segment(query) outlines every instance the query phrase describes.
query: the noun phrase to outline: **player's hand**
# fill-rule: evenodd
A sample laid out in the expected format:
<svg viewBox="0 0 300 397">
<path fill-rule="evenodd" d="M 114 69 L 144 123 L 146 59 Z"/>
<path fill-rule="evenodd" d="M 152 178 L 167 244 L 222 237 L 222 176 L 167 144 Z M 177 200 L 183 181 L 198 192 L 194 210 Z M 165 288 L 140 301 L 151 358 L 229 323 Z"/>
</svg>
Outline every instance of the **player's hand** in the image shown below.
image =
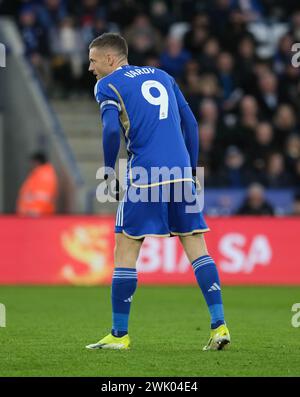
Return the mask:
<svg viewBox="0 0 300 397">
<path fill-rule="evenodd" d="M 114 197 L 118 202 L 119 200 L 120 192 L 120 188 L 119 181 L 116 176 L 116 174 L 114 170 L 108 170 L 110 171 L 106 171 L 104 175 L 104 180 L 106 181 L 107 189 L 107 194 L 112 197 Z"/>
<path fill-rule="evenodd" d="M 201 185 L 199 180 L 196 174 L 196 169 L 193 169 L 192 172 L 193 179 L 195 186 L 197 195 L 199 195 L 201 191 Z"/>
</svg>

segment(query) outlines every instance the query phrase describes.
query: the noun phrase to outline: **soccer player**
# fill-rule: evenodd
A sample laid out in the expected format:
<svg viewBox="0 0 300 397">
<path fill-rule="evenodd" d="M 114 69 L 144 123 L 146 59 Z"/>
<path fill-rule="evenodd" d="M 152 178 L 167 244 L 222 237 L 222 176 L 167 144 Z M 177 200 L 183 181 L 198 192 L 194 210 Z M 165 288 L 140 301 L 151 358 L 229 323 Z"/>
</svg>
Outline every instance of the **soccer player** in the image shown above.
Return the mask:
<svg viewBox="0 0 300 397">
<path fill-rule="evenodd" d="M 129 314 L 133 296 L 137 286 L 136 262 L 145 236 L 178 236 L 191 263 L 198 283 L 206 301 L 211 317 L 211 332 L 209 340 L 203 350 L 220 350 L 230 343 L 230 335 L 224 319 L 220 282 L 217 269 L 213 259 L 208 253 L 203 233 L 209 230 L 200 211 L 192 213 L 186 210 L 189 201 L 184 196 L 181 201 L 175 199 L 176 191 L 185 190 L 190 191 L 196 198 L 196 189 L 195 178 L 199 147 L 198 126 L 190 108 L 174 79 L 164 71 L 153 67 L 136 67 L 128 64 L 128 47 L 124 38 L 117 34 L 105 33 L 93 40 L 89 47 L 89 71 L 96 75 L 95 97 L 100 106 L 101 117 L 103 126 L 103 145 L 105 168 L 104 179 L 108 182 L 116 178 L 114 170 L 120 144 L 120 130 L 124 135 L 128 153 L 127 174 L 127 188 L 118 208 L 115 227 L 115 246 L 114 269 L 111 292 L 112 310 L 112 332 L 96 343 L 85 346 L 89 349 L 127 349 L 131 346 L 128 331 Z M 159 200 L 152 200 L 151 194 L 155 189 Z M 169 189 L 169 200 L 164 192 L 166 185 Z M 143 200 L 131 199 L 137 195 L 143 195 Z M 158 173 L 151 171 L 158 168 L 166 171 Z M 175 175 L 167 170 L 181 170 Z"/>
</svg>

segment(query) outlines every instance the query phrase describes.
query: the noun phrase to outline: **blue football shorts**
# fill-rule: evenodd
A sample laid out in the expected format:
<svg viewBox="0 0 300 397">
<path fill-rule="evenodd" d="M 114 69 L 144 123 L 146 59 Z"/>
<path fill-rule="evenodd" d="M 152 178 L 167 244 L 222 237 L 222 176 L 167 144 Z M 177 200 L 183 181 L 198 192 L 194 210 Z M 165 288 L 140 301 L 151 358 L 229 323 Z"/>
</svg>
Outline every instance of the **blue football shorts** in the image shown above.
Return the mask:
<svg viewBox="0 0 300 397">
<path fill-rule="evenodd" d="M 179 235 L 188 235 L 210 231 L 202 214 L 200 203 L 200 199 L 196 192 L 195 184 L 189 180 L 182 182 L 178 182 L 144 188 L 135 187 L 131 185 L 126 188 L 123 198 L 119 204 L 116 217 L 115 229 L 115 233 L 123 233 L 129 237 L 136 238 L 140 238 L 148 236 L 158 236 L 163 237 Z"/>
</svg>

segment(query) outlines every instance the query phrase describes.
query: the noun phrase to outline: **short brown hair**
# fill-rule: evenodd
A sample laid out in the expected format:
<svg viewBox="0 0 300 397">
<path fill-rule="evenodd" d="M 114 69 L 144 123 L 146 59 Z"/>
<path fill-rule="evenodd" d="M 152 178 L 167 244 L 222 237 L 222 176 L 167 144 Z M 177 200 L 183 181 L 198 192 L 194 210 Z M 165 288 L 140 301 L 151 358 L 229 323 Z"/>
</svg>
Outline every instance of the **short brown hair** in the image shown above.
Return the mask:
<svg viewBox="0 0 300 397">
<path fill-rule="evenodd" d="M 90 43 L 89 48 L 90 49 L 94 47 L 101 48 L 109 47 L 117 50 L 120 54 L 121 55 L 128 57 L 128 46 L 126 40 L 120 35 L 116 33 L 104 33 L 96 38 Z"/>
</svg>

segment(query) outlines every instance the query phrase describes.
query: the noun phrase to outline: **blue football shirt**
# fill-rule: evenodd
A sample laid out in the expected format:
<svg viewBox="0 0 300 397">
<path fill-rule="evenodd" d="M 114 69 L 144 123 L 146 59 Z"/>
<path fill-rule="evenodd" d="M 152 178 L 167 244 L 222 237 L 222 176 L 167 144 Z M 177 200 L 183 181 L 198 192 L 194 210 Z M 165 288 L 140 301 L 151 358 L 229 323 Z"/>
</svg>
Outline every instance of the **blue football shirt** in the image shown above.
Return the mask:
<svg viewBox="0 0 300 397">
<path fill-rule="evenodd" d="M 95 98 L 100 105 L 101 113 L 112 107 L 118 109 L 120 125 L 124 135 L 128 154 L 127 177 L 128 184 L 141 187 L 154 186 L 154 185 L 186 180 L 192 181 L 192 175 L 190 159 L 185 143 L 181 127 L 179 108 L 188 105 L 174 79 L 164 71 L 153 67 L 141 67 L 126 65 L 117 69 L 97 82 L 95 86 Z"/>
</svg>

